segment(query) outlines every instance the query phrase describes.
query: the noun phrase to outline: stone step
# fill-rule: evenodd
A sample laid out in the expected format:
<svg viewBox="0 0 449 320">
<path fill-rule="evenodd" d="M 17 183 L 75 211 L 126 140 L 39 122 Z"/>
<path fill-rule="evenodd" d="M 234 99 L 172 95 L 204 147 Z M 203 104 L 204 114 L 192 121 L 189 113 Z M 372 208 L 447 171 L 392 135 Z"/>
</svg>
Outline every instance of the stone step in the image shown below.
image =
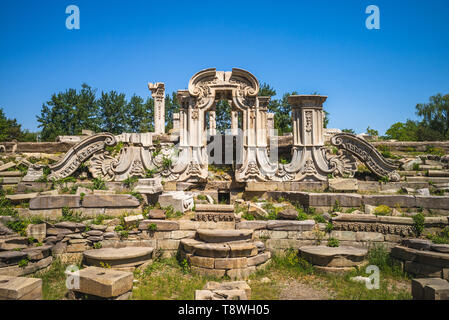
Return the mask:
<svg viewBox="0 0 449 320">
<path fill-rule="evenodd" d="M 85 265 L 101 267 L 106 265 L 115 268 L 119 268 L 136 267 L 141 265 L 152 260 L 153 248 L 145 247 L 127 247 L 123 248 L 106 248 L 100 249 L 88 250 L 83 253 L 83 260 Z"/>
<path fill-rule="evenodd" d="M 198 243 L 193 245 L 192 252 L 193 255 L 204 257 L 219 258 L 231 258 L 246 257 L 250 257 L 254 256 L 258 254 L 258 249 L 254 243 L 248 242 L 231 242 L 229 243 Z"/>
<path fill-rule="evenodd" d="M 449 171 L 435 170 L 429 170 L 427 173 L 428 176 L 431 177 L 449 177 Z"/>
<path fill-rule="evenodd" d="M 234 206 L 232 205 L 224 205 L 216 204 L 218 205 L 208 204 L 197 204 L 195 207 L 195 211 L 198 212 L 234 212 Z"/>
<path fill-rule="evenodd" d="M 347 246 L 336 247 L 318 246 L 304 246 L 299 249 L 300 254 L 307 260 L 314 265 L 325 267 L 331 267 L 335 268 L 346 267 L 353 267 L 362 265 L 365 261 L 366 256 L 368 251 L 365 249 L 356 248 Z"/>
<path fill-rule="evenodd" d="M 198 238 L 203 241 L 209 243 L 219 243 L 236 241 L 247 240 L 251 239 L 253 234 L 253 230 L 247 229 L 230 230 L 210 229 L 198 229 L 197 234 Z"/>
<path fill-rule="evenodd" d="M 409 182 L 422 182 L 443 183 L 449 183 L 449 177 L 406 177 L 406 181 Z"/>
<path fill-rule="evenodd" d="M 419 169 L 422 170 L 441 170 L 443 167 L 440 165 L 436 165 L 422 164 L 424 165 L 420 165 Z"/>
</svg>

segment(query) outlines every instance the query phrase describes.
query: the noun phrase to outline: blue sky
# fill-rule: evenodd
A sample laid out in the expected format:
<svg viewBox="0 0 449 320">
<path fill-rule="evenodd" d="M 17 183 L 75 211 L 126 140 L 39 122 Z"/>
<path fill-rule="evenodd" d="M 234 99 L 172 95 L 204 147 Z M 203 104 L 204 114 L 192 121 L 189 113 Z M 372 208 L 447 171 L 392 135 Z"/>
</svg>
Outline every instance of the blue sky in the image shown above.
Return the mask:
<svg viewBox="0 0 449 320">
<path fill-rule="evenodd" d="M 52 93 L 80 87 L 83 82 L 104 91 L 115 90 L 131 95 L 135 93 L 144 97 L 150 96 L 146 82 L 166 82 L 167 93 L 186 88 L 190 77 L 202 68 L 215 67 L 219 70 L 230 70 L 235 66 L 250 71 L 262 82 L 268 82 L 280 94 L 294 90 L 306 94 L 314 92 L 329 96 L 324 108 L 330 112 L 330 128 L 353 128 L 358 132 L 364 132 L 368 125 L 382 133 L 393 123 L 411 118 L 415 120 L 414 106 L 437 93 L 449 93 L 449 0 L 414 1 L 410 0 L 368 1 L 351 0 L 307 1 L 223 1 L 79 0 L 1 0 L 0 5 L 0 107 L 4 108 L 7 116 L 16 118 L 26 129 L 37 130 L 36 115 L 40 113 L 42 104 L 50 99 Z M 380 8 L 380 30 L 369 30 L 365 28 L 366 7 L 373 4 Z M 77 5 L 80 10 L 80 30 L 68 30 L 65 25 L 67 5 Z"/>
</svg>

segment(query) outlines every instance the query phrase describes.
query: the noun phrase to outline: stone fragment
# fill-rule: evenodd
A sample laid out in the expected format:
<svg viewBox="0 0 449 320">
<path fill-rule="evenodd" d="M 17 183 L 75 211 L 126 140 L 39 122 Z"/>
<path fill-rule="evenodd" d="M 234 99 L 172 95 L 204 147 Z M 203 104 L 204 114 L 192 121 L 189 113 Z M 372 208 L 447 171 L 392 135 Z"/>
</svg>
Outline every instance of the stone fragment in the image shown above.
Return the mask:
<svg viewBox="0 0 449 320">
<path fill-rule="evenodd" d="M 82 206 L 88 208 L 120 208 L 127 207 L 125 208 L 134 207 L 138 207 L 141 203 L 134 196 L 126 194 L 111 194 L 109 195 L 86 195 L 83 199 Z"/>
<path fill-rule="evenodd" d="M 5 276 L 0 275 L 0 300 L 42 300 L 42 279 L 32 278 L 19 277 Z"/>
<path fill-rule="evenodd" d="M 162 220 L 166 218 L 166 215 L 165 210 L 159 209 L 153 209 L 149 211 L 148 218 L 151 219 L 160 219 Z"/>
<path fill-rule="evenodd" d="M 194 244 L 193 247 L 192 253 L 195 255 L 205 257 L 221 258 L 225 258 L 229 256 L 230 254 L 230 249 L 229 245 L 221 243 L 200 243 L 198 244 Z"/>
<path fill-rule="evenodd" d="M 174 221 L 165 220 L 149 219 L 148 220 L 144 220 L 140 222 L 139 226 L 139 230 L 148 230 L 149 226 L 154 224 L 155 226 L 156 224 L 156 230 L 154 231 L 168 231 L 179 230 L 179 226 L 178 222 Z"/>
<path fill-rule="evenodd" d="M 253 221 L 243 221 L 236 224 L 236 229 L 250 229 L 255 230 L 266 229 L 268 223 L 267 221 L 255 220 Z"/>
<path fill-rule="evenodd" d="M 406 239 L 402 240 L 402 245 L 413 249 L 420 250 L 426 250 L 424 251 L 430 250 L 431 244 L 433 243 L 429 240 L 423 239 Z"/>
<path fill-rule="evenodd" d="M 26 231 L 27 237 L 36 239 L 37 240 L 41 243 L 46 236 L 46 224 L 44 223 L 41 224 L 31 224 L 27 226 Z"/>
<path fill-rule="evenodd" d="M 357 191 L 358 189 L 358 181 L 359 180 L 355 179 L 335 178 L 333 179 L 329 179 L 329 187 L 330 191 Z"/>
<path fill-rule="evenodd" d="M 82 232 L 86 229 L 86 225 L 82 223 L 70 222 L 66 222 L 68 221 L 64 222 L 56 223 L 55 226 L 56 228 L 67 229 L 71 230 L 73 232 Z"/>
<path fill-rule="evenodd" d="M 99 267 L 106 264 L 114 268 L 135 267 L 140 265 L 152 259 L 153 248 L 145 247 L 127 247 L 123 248 L 106 248 L 100 249 L 88 250 L 83 253 L 84 262 L 86 265 L 97 266 Z"/>
<path fill-rule="evenodd" d="M 271 255 L 270 251 L 266 251 L 268 252 L 261 253 L 252 257 L 247 258 L 247 265 L 250 266 L 256 266 L 262 264 L 266 262 L 270 259 Z"/>
<path fill-rule="evenodd" d="M 352 247 L 344 246 L 338 247 L 316 246 L 304 246 L 299 249 L 301 256 L 302 256 L 314 265 L 328 267 L 349 267 L 358 266 L 364 263 L 367 253 L 367 249 L 361 249 Z"/>
<path fill-rule="evenodd" d="M 247 258 L 245 257 L 241 257 L 239 258 L 216 258 L 215 261 L 215 268 L 220 269 L 239 269 L 247 267 Z"/>
<path fill-rule="evenodd" d="M 143 215 L 139 214 L 141 215 L 133 215 L 124 217 L 124 222 L 126 226 L 131 228 L 133 227 L 137 227 L 140 221 L 144 220 L 144 219 Z"/>
<path fill-rule="evenodd" d="M 26 258 L 27 254 L 25 252 L 17 251 L 3 251 L 1 252 L 0 253 L 0 267 L 4 267 L 12 265 L 17 265 L 19 261 Z"/>
<path fill-rule="evenodd" d="M 268 221 L 267 225 L 267 229 L 271 230 L 288 231 L 308 231 L 313 230 L 313 229 L 315 225 L 315 221 L 313 220 L 295 221 L 289 220 L 291 221 L 282 221 L 274 220 L 276 221 L 271 220 L 273 221 Z"/>
<path fill-rule="evenodd" d="M 435 290 L 430 289 L 427 293 L 427 297 L 426 296 L 425 291 L 425 287 L 428 286 L 444 286 L 449 283 L 445 280 L 440 278 L 419 278 L 415 279 L 412 279 L 412 295 L 414 300 L 426 300 L 426 298 L 431 298 L 433 293 L 433 299 L 431 300 L 435 300 Z"/>
<path fill-rule="evenodd" d="M 208 257 L 205 257 L 190 255 L 188 259 L 189 263 L 193 266 L 211 269 L 214 269 L 215 267 L 215 261 L 216 259 Z"/>
<path fill-rule="evenodd" d="M 162 209 L 171 206 L 172 206 L 175 212 L 178 211 L 183 213 L 187 211 L 192 210 L 194 205 L 194 200 L 192 195 L 186 194 L 182 191 L 175 191 L 171 192 L 164 193 L 160 195 L 158 201 Z"/>
<path fill-rule="evenodd" d="M 132 290 L 133 284 L 133 274 L 130 272 L 125 272 L 112 269 L 108 269 L 95 267 L 89 267 L 78 271 L 74 274 L 67 271 L 66 273 L 67 277 L 79 277 L 79 288 L 75 288 L 72 290 L 79 292 L 105 298 L 117 297 L 127 292 Z"/>
<path fill-rule="evenodd" d="M 290 208 L 279 212 L 278 217 L 278 219 L 283 220 L 297 220 L 298 215 L 298 211 L 296 209 Z"/>
<path fill-rule="evenodd" d="M 80 200 L 81 200 L 80 196 L 72 195 L 58 195 L 56 196 L 39 196 L 34 198 L 30 200 L 29 208 L 32 210 L 59 209 L 66 207 L 73 208 L 80 208 Z"/>
<path fill-rule="evenodd" d="M 449 253 L 449 244 L 431 244 L 431 250 L 434 251 L 444 253 Z"/>
</svg>

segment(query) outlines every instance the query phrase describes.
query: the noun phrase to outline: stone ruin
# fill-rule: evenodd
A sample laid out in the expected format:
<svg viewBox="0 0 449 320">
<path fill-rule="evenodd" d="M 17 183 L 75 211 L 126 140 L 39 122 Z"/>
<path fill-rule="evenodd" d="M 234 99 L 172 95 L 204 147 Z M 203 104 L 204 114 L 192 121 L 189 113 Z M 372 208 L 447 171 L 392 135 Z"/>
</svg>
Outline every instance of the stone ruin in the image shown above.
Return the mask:
<svg viewBox="0 0 449 320">
<path fill-rule="evenodd" d="M 255 272 L 269 265 L 272 255 L 294 249 L 316 269 L 324 272 L 341 273 L 366 265 L 368 248 L 384 245 L 407 272 L 414 276 L 412 289 L 415 299 L 447 299 L 449 272 L 449 245 L 412 240 L 415 235 L 413 215 L 419 209 L 433 214 L 424 218 L 424 232 L 435 232 L 449 227 L 449 197 L 430 195 L 428 188 L 433 179 L 432 187 L 449 188 L 449 156 L 426 156 L 401 163 L 400 167 L 386 159 L 373 144 L 354 135 L 323 129 L 323 105 L 328 97 L 317 95 L 293 95 L 287 99 L 292 108 L 292 135 L 280 137 L 274 131 L 274 114 L 268 112 L 269 97 L 259 96 L 259 81 L 250 73 L 239 68 L 228 72 L 206 69 L 192 76 L 187 90 L 178 90 L 179 112 L 173 115 L 174 129 L 167 133 L 165 129 L 165 84 L 160 82 L 147 84 L 154 100 L 154 132 L 114 134 L 85 132 L 78 138 L 60 136 L 57 146 L 50 143 L 36 143 L 37 152 L 53 160 L 47 166 L 29 161 L 20 144 L 5 144 L 0 149 L 16 156 L 15 161 L 0 162 L 1 188 L 13 187 L 17 192 L 4 196 L 16 205 L 19 217 L 42 217 L 49 220 L 27 226 L 25 236 L 16 233 L 6 226 L 17 217 L 0 215 L 0 299 L 42 299 L 42 282 L 25 277 L 52 265 L 55 257 L 66 259 L 82 259 L 83 269 L 76 274 L 81 281 L 80 288 L 69 290 L 67 299 L 128 299 L 132 296 L 133 271 L 145 269 L 155 258 L 176 256 L 185 260 L 193 271 L 201 275 L 246 280 Z M 252 289 L 243 281 L 221 283 L 211 282 L 194 294 L 197 300 L 234 299 L 250 299 Z M 87 173 L 80 179 L 78 188 L 71 194 L 54 189 L 54 183 L 78 176 L 79 168 L 86 168 L 92 177 L 104 182 L 109 190 L 89 189 Z M 231 107 L 230 129 L 222 137 L 216 127 L 216 104 L 224 99 Z M 298 220 L 298 213 L 292 204 L 315 210 L 324 220 Z M 217 182 L 209 170 L 209 165 L 223 163 L 233 168 Z M 360 163 L 385 182 L 353 178 Z M 263 200 L 269 199 L 288 200 L 273 204 L 278 214 L 271 219 Z M 62 214 L 73 211 L 83 216 L 82 222 L 60 221 Z M 288 140 L 291 162 L 278 161 L 278 153 Z M 379 215 L 376 211 L 381 205 L 393 208 L 390 215 Z M 237 208 L 244 208 L 254 220 L 245 219 Z M 339 241 L 340 247 L 325 246 L 332 239 Z M 137 177 L 135 185 L 124 187 L 131 177 Z M 64 152 L 57 156 L 56 147 L 65 147 Z M 18 166 L 26 167 L 27 173 L 23 177 Z M 30 238 L 35 239 L 41 246 L 28 243 Z M 100 222 L 93 221 L 100 216 L 108 216 Z M 160 205 L 145 212 L 147 206 Z M 334 229 L 326 230 L 329 222 Z M 335 151 L 329 152 L 329 144 Z M 416 164 L 422 169 L 415 171 Z"/>
<path fill-rule="evenodd" d="M 250 73 L 241 69 L 234 69 L 229 72 L 207 69 L 199 72 L 190 79 L 187 90 L 178 90 L 179 114 L 174 114 L 174 130 L 177 134 L 169 136 L 165 135 L 165 87 L 163 83 L 149 84 L 154 100 L 154 114 L 155 132 L 145 133 L 124 133 L 117 136 L 108 133 L 104 133 L 88 136 L 71 148 L 59 162 L 50 166 L 51 172 L 49 178 L 60 179 L 71 176 L 82 164 L 88 161 L 88 167 L 93 177 L 111 181 L 123 181 L 131 176 L 144 177 L 146 172 L 150 170 L 155 172 L 155 176 L 163 181 L 172 181 L 198 183 L 207 181 L 209 160 L 208 137 L 216 135 L 215 104 L 220 100 L 227 100 L 231 108 L 231 130 L 226 136 L 226 164 L 235 164 L 234 178 L 236 182 L 272 182 L 327 181 L 329 176 L 336 177 L 352 177 L 357 169 L 355 157 L 364 163 L 375 174 L 381 177 L 387 176 L 391 181 L 398 181 L 399 177 L 396 166 L 384 158 L 374 147 L 364 140 L 349 134 L 337 134 L 332 136 L 331 143 L 341 151 L 336 155 L 329 154 L 324 146 L 323 105 L 328 97 L 316 95 L 292 95 L 288 100 L 292 108 L 292 122 L 293 134 L 292 159 L 290 163 L 284 164 L 278 162 L 275 143 L 268 144 L 273 137 L 273 115 L 268 112 L 269 97 L 258 96 L 260 88 L 258 80 Z M 237 138 L 238 152 L 236 161 L 228 157 L 234 136 Z M 107 151 L 107 147 L 112 147 L 122 142 L 124 147 L 117 156 L 112 155 Z M 155 142 L 162 137 L 166 137 L 159 147 Z M 210 127 L 206 128 L 206 116 Z"/>
</svg>

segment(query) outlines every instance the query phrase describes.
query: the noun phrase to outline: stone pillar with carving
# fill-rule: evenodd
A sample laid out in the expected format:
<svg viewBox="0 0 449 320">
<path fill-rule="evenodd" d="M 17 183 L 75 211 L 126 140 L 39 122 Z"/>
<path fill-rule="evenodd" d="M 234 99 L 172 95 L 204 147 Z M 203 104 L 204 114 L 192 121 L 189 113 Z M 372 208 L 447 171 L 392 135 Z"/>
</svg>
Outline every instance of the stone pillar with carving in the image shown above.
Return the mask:
<svg viewBox="0 0 449 320">
<path fill-rule="evenodd" d="M 156 134 L 165 134 L 165 83 L 148 83 L 148 89 L 152 92 L 152 96 L 154 100 L 154 125 Z"/>
<path fill-rule="evenodd" d="M 216 135 L 216 111 L 209 111 L 209 135 L 214 136 L 212 135 Z"/>
<path fill-rule="evenodd" d="M 267 127 L 268 137 L 270 137 L 274 136 L 274 131 L 273 133 L 274 127 L 274 113 L 268 113 L 267 111 Z"/>
<path fill-rule="evenodd" d="M 283 168 L 294 181 L 323 181 L 327 180 L 327 176 L 335 170 L 334 165 L 329 163 L 324 148 L 324 119 L 323 104 L 327 98 L 326 96 L 312 95 L 293 95 L 287 99 L 292 108 L 293 148 L 292 162 Z"/>
</svg>

